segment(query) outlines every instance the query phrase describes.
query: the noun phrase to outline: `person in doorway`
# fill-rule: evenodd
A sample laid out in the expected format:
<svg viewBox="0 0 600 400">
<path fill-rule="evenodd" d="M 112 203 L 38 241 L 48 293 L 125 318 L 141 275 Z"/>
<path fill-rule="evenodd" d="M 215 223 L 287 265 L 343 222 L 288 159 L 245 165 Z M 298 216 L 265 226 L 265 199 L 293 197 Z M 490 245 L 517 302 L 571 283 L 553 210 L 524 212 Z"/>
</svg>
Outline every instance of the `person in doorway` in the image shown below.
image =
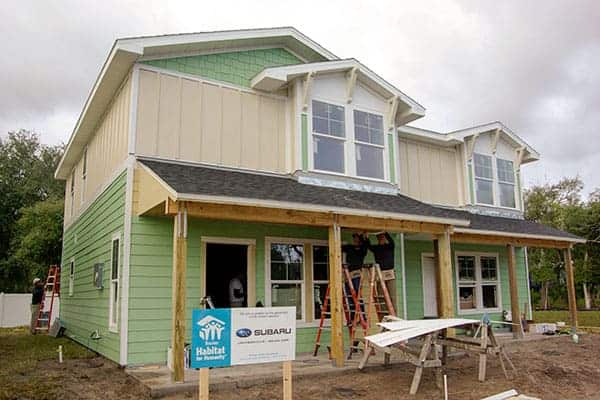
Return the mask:
<svg viewBox="0 0 600 400">
<path fill-rule="evenodd" d="M 396 294 L 395 269 L 394 251 L 395 245 L 391 235 L 387 232 L 381 232 L 376 234 L 377 244 L 374 245 L 369 242 L 368 246 L 374 256 L 375 262 L 380 266 L 387 290 L 394 306 L 396 303 Z"/>
<path fill-rule="evenodd" d="M 368 243 L 364 234 L 354 233 L 352 236 L 352 244 L 347 244 L 342 246 L 342 251 L 346 256 L 346 264 L 343 266 L 349 270 L 353 290 L 358 294 L 361 283 L 361 270 L 364 264 L 364 260 L 368 251 Z M 350 321 L 347 321 L 348 325 L 352 325 L 355 317 L 355 309 L 350 287 L 346 281 L 346 293 L 347 303 L 350 309 Z M 362 299 L 359 299 L 361 312 L 364 316 L 364 307 Z"/>
<path fill-rule="evenodd" d="M 43 297 L 44 283 L 38 278 L 34 278 L 33 283 L 32 296 L 31 309 L 30 330 L 31 334 L 36 334 L 36 323 L 40 309 Z"/>
<path fill-rule="evenodd" d="M 232 278 L 229 284 L 229 300 L 230 308 L 243 307 L 245 298 L 244 287 L 240 274 L 238 274 L 233 278 Z"/>
</svg>

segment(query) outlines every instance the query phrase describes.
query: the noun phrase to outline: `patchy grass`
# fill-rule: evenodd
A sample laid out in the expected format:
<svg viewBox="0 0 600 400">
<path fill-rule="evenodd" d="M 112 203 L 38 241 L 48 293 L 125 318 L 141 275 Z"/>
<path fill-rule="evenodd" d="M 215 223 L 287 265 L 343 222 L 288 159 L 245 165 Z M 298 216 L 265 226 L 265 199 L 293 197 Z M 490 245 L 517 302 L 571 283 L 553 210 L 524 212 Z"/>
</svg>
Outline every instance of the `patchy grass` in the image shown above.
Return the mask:
<svg viewBox="0 0 600 400">
<path fill-rule="evenodd" d="M 534 318 L 535 322 L 552 322 L 563 321 L 569 324 L 570 317 L 568 311 L 534 311 Z M 578 311 L 578 322 L 580 326 L 595 327 L 600 327 L 600 311 Z"/>
<path fill-rule="evenodd" d="M 74 359 L 93 358 L 95 354 L 67 338 L 54 338 L 45 334 L 31 335 L 27 328 L 2 328 L 0 332 L 0 399 L 32 398 L 43 399 L 47 398 L 60 383 L 50 379 L 45 379 L 36 373 L 39 361 L 58 360 L 58 346 L 63 345 L 63 356 L 65 360 Z"/>
</svg>

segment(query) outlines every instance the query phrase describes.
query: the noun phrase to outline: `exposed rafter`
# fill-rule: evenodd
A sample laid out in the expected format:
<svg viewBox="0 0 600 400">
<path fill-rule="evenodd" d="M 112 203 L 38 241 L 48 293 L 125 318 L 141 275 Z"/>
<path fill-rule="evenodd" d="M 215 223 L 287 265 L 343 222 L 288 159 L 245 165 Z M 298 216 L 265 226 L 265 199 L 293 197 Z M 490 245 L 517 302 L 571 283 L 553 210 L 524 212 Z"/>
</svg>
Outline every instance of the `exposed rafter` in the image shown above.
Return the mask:
<svg viewBox="0 0 600 400">
<path fill-rule="evenodd" d="M 491 146 L 491 151 L 494 155 L 496 153 L 497 147 L 498 142 L 501 134 L 501 129 L 499 128 L 497 128 L 494 133 L 492 137 Z"/>
<path fill-rule="evenodd" d="M 303 95 L 302 106 L 303 111 L 307 111 L 308 107 L 308 100 L 310 95 L 310 91 L 314 78 L 315 72 L 310 72 L 308 73 L 307 73 L 304 79 Z"/>
<path fill-rule="evenodd" d="M 389 106 L 388 117 L 388 124 L 389 128 L 394 126 L 395 118 L 398 108 L 399 102 L 399 100 L 398 96 L 393 96 L 388 102 Z"/>
<path fill-rule="evenodd" d="M 356 84 L 358 69 L 358 67 L 354 67 L 348 72 L 347 77 L 347 87 L 346 96 L 347 102 L 349 105 L 352 101 L 354 91 Z"/>
<path fill-rule="evenodd" d="M 475 133 L 469 140 L 468 142 L 467 149 L 467 159 L 470 160 L 472 159 L 475 143 L 479 136 L 479 133 Z"/>
</svg>

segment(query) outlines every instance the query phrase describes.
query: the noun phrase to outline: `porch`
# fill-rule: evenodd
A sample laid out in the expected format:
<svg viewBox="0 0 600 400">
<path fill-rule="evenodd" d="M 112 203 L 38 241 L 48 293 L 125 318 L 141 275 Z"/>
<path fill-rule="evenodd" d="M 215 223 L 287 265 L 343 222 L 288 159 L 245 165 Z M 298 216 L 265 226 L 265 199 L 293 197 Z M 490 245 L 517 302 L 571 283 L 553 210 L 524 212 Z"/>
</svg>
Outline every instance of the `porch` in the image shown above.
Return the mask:
<svg viewBox="0 0 600 400">
<path fill-rule="evenodd" d="M 495 246 L 505 249 L 509 304 L 512 315 L 520 316 L 523 299 L 519 297 L 515 248 L 526 246 L 563 248 L 566 262 L 572 327 L 577 327 L 572 266 L 569 248 L 579 239 L 547 227 L 533 226 L 525 221 L 516 222 L 497 217 L 474 216 L 468 212 L 438 208 L 398 195 L 369 193 L 301 184 L 293 179 L 158 162 L 143 161 L 136 171 L 134 209 L 137 216 L 171 218 L 173 231 L 172 262 L 172 305 L 171 342 L 173 350 L 173 381 L 180 382 L 185 381 L 183 352 L 188 331 L 186 311 L 190 309 L 187 278 L 189 237 L 194 221 L 230 221 L 268 226 L 291 226 L 311 231 L 311 235 L 323 241 L 328 250 L 328 282 L 331 287 L 331 329 L 330 346 L 334 366 L 344 368 L 346 364 L 343 339 L 342 284 L 342 231 L 386 231 L 404 235 L 416 235 L 419 240 L 430 243 L 434 262 L 436 308 L 439 318 L 451 318 L 457 313 L 455 275 L 456 271 L 453 267 L 452 243 Z M 256 281 L 256 286 L 248 284 L 248 305 L 258 300 L 257 291 L 267 286 L 266 277 L 257 275 L 249 263 L 248 278 Z M 263 243 L 263 248 L 249 246 L 247 251 L 258 259 L 257 251 L 268 252 Z M 395 301 L 402 304 L 402 312 L 406 315 L 408 302 L 404 299 Z M 514 329 L 514 337 L 523 337 L 522 329 Z M 397 270 L 397 275 L 404 273 L 404 259 Z M 302 313 L 309 314 L 310 309 L 303 306 Z M 406 279 L 403 275 L 398 281 L 406 285 Z M 398 292 L 406 296 L 405 286 Z M 261 237 L 275 236 L 270 232 Z M 206 234 L 195 232 L 196 237 Z M 200 265 L 205 262 L 201 255 Z M 263 293 L 265 300 L 269 294 Z"/>
</svg>

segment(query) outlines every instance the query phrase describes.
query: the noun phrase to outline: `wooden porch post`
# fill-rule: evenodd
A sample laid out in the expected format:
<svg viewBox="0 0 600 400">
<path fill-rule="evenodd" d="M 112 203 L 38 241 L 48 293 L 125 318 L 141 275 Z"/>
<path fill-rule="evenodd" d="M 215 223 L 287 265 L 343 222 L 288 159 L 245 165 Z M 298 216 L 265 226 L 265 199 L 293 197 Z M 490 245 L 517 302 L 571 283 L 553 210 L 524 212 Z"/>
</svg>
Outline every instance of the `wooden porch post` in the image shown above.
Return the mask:
<svg viewBox="0 0 600 400">
<path fill-rule="evenodd" d="M 331 327 L 331 356 L 335 367 L 344 367 L 343 337 L 343 314 L 342 309 L 343 305 L 342 294 L 342 266 L 341 243 L 341 230 L 337 219 L 329 228 L 328 240 L 329 252 L 329 273 L 330 295 Z"/>
<path fill-rule="evenodd" d="M 177 382 L 184 382 L 184 350 L 185 342 L 186 294 L 186 275 L 187 253 L 187 208 L 185 203 L 178 203 L 177 213 L 174 218 L 172 289 L 172 358 L 173 362 L 172 381 Z"/>
<path fill-rule="evenodd" d="M 521 323 L 521 318 L 519 306 L 518 290 L 517 281 L 516 270 L 515 249 L 513 244 L 507 245 L 508 261 L 508 268 L 509 284 L 511 305 L 512 323 L 517 325 L 512 325 L 513 337 L 517 339 L 522 339 L 524 335 Z"/>
<path fill-rule="evenodd" d="M 571 322 L 571 327 L 573 332 L 576 332 L 578 325 L 578 321 L 577 308 L 575 288 L 574 277 L 574 271 L 571 253 L 571 248 L 567 247 L 564 251 L 564 257 L 566 276 L 567 280 L 568 300 Z"/>
<path fill-rule="evenodd" d="M 454 289 L 451 256 L 450 233 L 448 228 L 444 233 L 435 236 L 434 247 L 436 251 L 436 257 L 437 261 L 436 270 L 436 279 L 438 311 L 439 318 L 454 318 Z"/>
</svg>

